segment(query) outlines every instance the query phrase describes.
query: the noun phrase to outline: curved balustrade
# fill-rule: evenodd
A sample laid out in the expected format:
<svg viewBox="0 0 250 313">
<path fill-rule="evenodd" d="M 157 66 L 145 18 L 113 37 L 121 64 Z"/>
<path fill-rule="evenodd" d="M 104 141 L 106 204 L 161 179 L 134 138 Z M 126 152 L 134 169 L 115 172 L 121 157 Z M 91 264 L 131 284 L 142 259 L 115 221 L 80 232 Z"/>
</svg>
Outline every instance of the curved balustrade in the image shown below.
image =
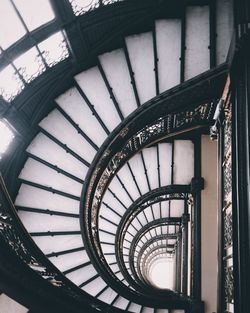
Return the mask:
<svg viewBox="0 0 250 313">
<path fill-rule="evenodd" d="M 204 75 L 204 88 L 199 84 L 195 85 L 196 79 L 183 85 L 181 89 L 177 88 L 158 97 L 142 106 L 134 113 L 130 115 L 109 135 L 104 144 L 98 151 L 91 165 L 91 160 L 85 162 L 84 156 L 80 150 L 76 152 L 77 146 L 68 147 L 55 137 L 49 124 L 41 123 L 44 128 L 38 136 L 45 145 L 37 145 L 38 153 L 34 145 L 28 149 L 30 158 L 28 167 L 38 166 L 45 166 L 58 173 L 64 175 L 67 184 L 66 177 L 72 179 L 75 183 L 75 191 L 69 192 L 66 188 L 62 190 L 56 185 L 52 188 L 47 186 L 42 182 L 31 182 L 25 171 L 22 175 L 23 191 L 27 187 L 40 190 L 41 196 L 38 200 L 44 202 L 50 192 L 52 201 L 55 197 L 69 199 L 62 206 L 70 205 L 80 200 L 76 192 L 84 181 L 75 169 L 86 171 L 86 165 L 91 166 L 85 180 L 85 188 L 82 195 L 81 216 L 91 216 L 95 219 L 87 219 L 85 225 L 81 217 L 82 229 L 84 236 L 84 246 L 73 246 L 59 247 L 55 250 L 47 249 L 46 256 L 35 246 L 21 224 L 15 223 L 15 227 L 23 229 L 21 238 L 27 238 L 27 243 L 31 244 L 27 250 L 31 254 L 36 251 L 34 264 L 42 264 L 44 270 L 40 270 L 40 275 L 48 278 L 56 284 L 57 288 L 74 302 L 82 306 L 89 306 L 96 307 L 102 310 L 108 309 L 115 312 L 114 304 L 119 303 L 123 308 L 130 307 L 152 307 L 191 310 L 197 301 L 182 295 L 178 292 L 170 292 L 167 298 L 164 290 L 158 290 L 147 284 L 147 296 L 140 291 L 133 289 L 126 280 L 118 268 L 120 264 L 116 262 L 112 265 L 107 261 L 110 253 L 114 257 L 116 252 L 105 252 L 100 260 L 97 252 L 97 258 L 93 259 L 93 254 L 98 247 L 101 254 L 104 245 L 111 247 L 111 241 L 105 243 L 98 227 L 101 217 L 97 210 L 101 205 L 105 206 L 117 216 L 117 224 L 123 216 L 119 212 L 110 206 L 110 202 L 101 201 L 108 193 L 122 205 L 122 200 L 116 195 L 112 186 L 114 179 L 118 180 L 121 187 L 134 204 L 133 209 L 145 209 L 158 206 L 154 213 L 161 212 L 160 207 L 165 205 L 169 200 L 186 199 L 188 194 L 194 194 L 200 190 L 201 186 L 195 187 L 195 180 L 191 181 L 192 175 L 188 178 L 190 185 L 178 185 L 177 174 L 173 172 L 174 148 L 173 143 L 167 145 L 164 140 L 175 141 L 182 133 L 188 133 L 181 142 L 191 143 L 192 133 L 209 125 L 213 117 L 214 109 L 213 99 L 217 92 L 215 84 L 224 77 L 224 66 L 220 69 Z M 145 176 L 149 189 L 151 178 L 147 156 L 154 148 L 156 159 L 156 171 L 159 182 L 164 179 L 162 172 L 165 168 L 164 164 L 159 162 L 160 153 L 163 145 L 172 156 L 169 160 L 171 181 L 172 185 L 159 188 L 157 191 L 152 190 L 144 195 L 141 191 L 140 183 L 133 171 L 133 158 L 139 156 L 145 172 Z M 68 211 L 55 209 L 53 205 L 46 209 L 36 205 L 32 207 L 26 203 L 32 200 L 33 196 L 27 196 L 22 199 L 17 199 L 17 207 L 22 217 L 26 214 L 37 214 L 43 216 L 63 217 L 69 219 L 76 219 L 80 216 L 72 210 Z M 34 227 L 29 229 L 31 236 L 39 243 L 45 244 L 44 237 L 49 237 L 56 245 L 58 237 L 80 235 L 80 230 L 72 229 L 67 231 L 55 230 L 38 230 Z M 87 251 L 90 259 L 60 271 L 47 258 L 52 259 L 54 264 L 59 264 L 60 258 L 69 256 L 74 253 L 81 253 Z M 129 184 L 125 184 L 122 172 L 125 165 L 141 198 L 136 199 L 130 195 Z M 200 93 L 199 97 L 201 104 L 188 108 L 187 99 L 191 99 L 190 92 L 190 85 L 193 91 Z M 78 275 L 78 285 L 81 289 L 88 290 L 87 294 L 68 279 L 75 272 L 84 268 L 84 276 Z M 154 260 L 147 257 L 143 261 L 146 266 L 142 274 L 147 283 L 148 277 L 147 269 Z M 101 301 L 110 290 L 110 286 L 118 292 L 113 292 L 108 306 Z M 67 156 L 65 163 L 57 160 L 52 152 L 56 150 L 62 157 Z M 97 149 L 85 132 L 85 138 L 96 151 Z M 94 242 L 88 242 L 94 232 Z M 59 166 L 51 166 L 54 159 Z M 44 147 L 52 147 L 50 150 L 43 151 Z M 157 253 L 161 255 L 164 251 L 160 249 Z M 75 168 L 70 167 L 71 163 L 75 163 Z M 92 291 L 95 298 L 88 294 Z M 100 283 L 98 290 L 95 283 Z M 142 227 L 144 222 L 139 218 Z M 84 191 L 89 197 L 84 197 Z M 125 208 L 130 212 L 126 203 Z M 175 112 L 182 109 L 182 113 Z M 76 124 L 69 122 L 76 128 Z M 106 233 L 113 233 L 106 229 Z M 59 117 L 58 112 L 54 115 Z M 94 205 L 90 204 L 93 199 Z M 135 226 L 132 220 L 131 225 Z"/>
<path fill-rule="evenodd" d="M 147 287 L 143 289 L 141 284 L 136 274 L 133 261 L 134 257 L 133 253 L 128 255 L 130 267 L 132 271 L 132 275 L 127 271 L 124 259 L 120 256 L 126 255 L 124 252 L 123 240 L 116 238 L 115 244 L 117 261 L 120 269 L 118 278 L 115 272 L 110 268 L 107 256 L 114 253 L 104 253 L 102 249 L 103 245 L 100 240 L 103 230 L 99 228 L 99 215 L 103 220 L 103 216 L 99 214 L 101 204 L 108 187 L 115 175 L 119 174 L 120 169 L 136 154 L 142 149 L 156 142 L 168 137 L 176 135 L 183 131 L 193 130 L 207 125 L 211 122 L 214 110 L 213 102 L 208 103 L 189 109 L 183 110 L 182 113 L 171 113 L 159 118 L 154 122 L 149 123 L 149 119 L 155 118 L 163 108 L 167 111 L 171 109 L 166 104 L 166 100 L 164 108 L 164 103 L 157 103 L 157 107 L 151 104 L 151 108 L 146 106 L 143 111 L 139 108 L 135 114 L 127 118 L 108 138 L 98 152 L 87 175 L 81 199 L 81 228 L 85 245 L 91 260 L 95 267 L 101 274 L 104 280 L 111 285 L 125 297 L 128 297 L 134 301 L 145 305 L 150 302 L 155 303 L 159 306 L 165 307 L 174 304 L 181 307 L 187 306 L 187 300 L 183 300 L 176 294 L 167 294 Z M 190 192 L 190 187 L 178 186 L 169 186 L 169 190 L 163 188 L 165 195 L 171 190 L 173 199 L 178 197 L 187 198 L 184 193 L 183 197 L 181 192 Z M 136 218 L 136 206 L 132 206 L 131 211 L 128 208 L 124 216 L 127 216 L 127 212 L 131 212 L 132 218 Z M 144 124 L 150 123 L 138 131 L 138 123 L 142 128 L 142 120 Z M 123 232 L 124 228 L 120 225 L 116 228 Z M 153 192 L 150 196 L 153 205 Z M 151 206 L 147 202 L 145 206 Z M 129 138 L 130 133 L 134 134 Z M 148 228 L 149 224 L 144 227 Z M 152 111 L 151 115 L 148 111 Z"/>
<path fill-rule="evenodd" d="M 60 296 L 65 297 L 65 301 L 69 301 L 67 305 L 63 300 L 61 305 L 55 302 L 55 310 L 61 310 L 61 312 L 71 312 L 73 306 L 74 308 L 74 312 L 78 312 L 77 306 L 81 313 L 81 307 L 88 308 L 89 312 L 93 311 L 94 312 L 102 310 L 111 310 L 111 312 L 118 312 L 121 310 L 114 308 L 112 308 L 100 301 L 91 297 L 89 294 L 78 288 L 56 268 L 35 244 L 23 226 L 17 214 L 14 206 L 11 200 L 1 175 L 0 174 L 0 249 L 4 248 L 1 244 L 3 241 L 11 252 L 15 254 L 16 258 L 27 266 L 45 281 L 49 284 L 53 285 L 56 289 L 60 290 Z M 45 292 L 41 295 L 39 289 L 35 295 L 36 299 L 35 300 L 44 295 L 48 297 L 48 305 L 44 304 L 48 312 L 52 309 L 48 294 L 50 291 L 52 297 L 57 295 L 57 291 L 48 288 L 48 293 Z M 26 277 L 26 273 L 19 273 L 19 278 L 24 274 L 25 280 L 31 280 L 35 278 L 35 276 Z M 30 301 L 28 300 L 30 296 L 28 293 L 25 298 L 20 300 L 27 303 L 27 308 Z M 32 289 L 32 283 L 30 286 L 30 293 Z"/>
<path fill-rule="evenodd" d="M 185 14 L 187 19 L 187 53 L 185 57 L 181 25 L 182 21 L 179 12 L 174 20 L 167 18 L 154 21 L 153 29 L 144 33 L 123 37 L 119 49 L 99 55 L 95 64 L 91 63 L 66 84 L 69 89 L 52 101 L 51 110 L 46 117 L 42 113 L 37 135 L 27 148 L 27 159 L 20 174 L 21 186 L 15 202 L 20 218 L 30 235 L 41 250 L 36 247 L 24 228 L 15 216 L 15 228 L 22 231 L 18 241 L 35 260 L 26 262 L 27 265 L 41 264 L 40 276 L 52 282 L 51 286 L 61 295 L 65 294 L 78 311 L 82 308 L 112 312 L 126 311 L 138 313 L 155 312 L 174 313 L 179 310 L 186 313 L 195 312 L 201 305 L 201 300 L 192 289 L 199 267 L 199 250 L 197 255 L 186 254 L 187 244 L 199 242 L 199 230 L 195 219 L 200 209 L 199 198 L 202 182 L 200 175 L 199 138 L 212 122 L 215 108 L 227 68 L 223 65 L 202 74 L 209 66 L 209 25 L 208 21 L 209 5 L 201 8 L 194 6 L 187 7 Z M 157 287 L 151 278 L 152 269 L 163 258 L 171 258 L 174 271 L 174 283 L 172 289 Z M 81 1 L 71 0 L 75 16 L 118 1 Z M 71 16 L 65 14 L 66 33 L 74 31 L 73 24 L 83 28 L 95 18 L 95 14 L 87 14 L 76 19 L 71 11 Z M 192 46 L 197 47 L 200 37 L 204 38 L 197 57 L 192 52 Z M 193 32 L 194 25 L 202 23 L 201 31 L 196 36 Z M 25 259 L 22 250 L 17 250 L 16 259 Z M 187 279 L 189 275 L 191 292 L 187 293 Z M 115 12 L 123 7 L 122 3 L 113 7 Z M 103 44 L 99 53 L 110 50 Z M 98 14 L 100 19 L 102 10 L 109 14 L 108 8 L 102 8 Z M 64 1 L 62 12 L 70 4 Z M 4 226 L 6 240 L 11 243 Z M 72 51 L 77 46 L 72 39 Z M 60 9 L 56 0 L 53 7 Z M 205 18 L 202 22 L 197 11 Z M 201 75 L 185 82 L 196 74 Z"/>
</svg>

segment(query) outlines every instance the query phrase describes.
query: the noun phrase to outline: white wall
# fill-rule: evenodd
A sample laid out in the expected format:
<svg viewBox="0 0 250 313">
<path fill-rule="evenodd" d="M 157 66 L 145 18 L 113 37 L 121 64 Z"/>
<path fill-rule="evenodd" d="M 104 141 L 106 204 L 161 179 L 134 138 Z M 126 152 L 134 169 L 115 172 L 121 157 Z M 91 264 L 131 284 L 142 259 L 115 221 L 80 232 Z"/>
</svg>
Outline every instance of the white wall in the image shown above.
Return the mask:
<svg viewBox="0 0 250 313">
<path fill-rule="evenodd" d="M 210 140 L 209 136 L 204 135 L 202 138 L 202 175 L 205 180 L 205 187 L 202 193 L 202 300 L 205 301 L 205 313 L 209 313 L 216 312 L 217 294 L 217 250 L 218 242 L 217 219 L 218 202 L 217 197 L 217 190 L 218 186 L 217 181 L 217 142 Z"/>
</svg>

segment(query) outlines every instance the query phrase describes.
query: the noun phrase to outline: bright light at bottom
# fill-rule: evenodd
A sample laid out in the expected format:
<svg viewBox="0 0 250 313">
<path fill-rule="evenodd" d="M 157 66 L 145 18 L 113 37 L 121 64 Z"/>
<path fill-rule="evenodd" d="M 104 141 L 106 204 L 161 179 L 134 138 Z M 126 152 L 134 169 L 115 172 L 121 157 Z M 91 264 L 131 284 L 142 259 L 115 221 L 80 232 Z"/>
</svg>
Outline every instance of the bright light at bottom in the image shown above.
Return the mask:
<svg viewBox="0 0 250 313">
<path fill-rule="evenodd" d="M 156 261 L 151 265 L 150 274 L 150 279 L 153 285 L 154 285 L 158 288 L 163 289 L 169 289 L 174 290 L 174 264 L 173 259 L 166 258 L 162 258 L 162 259 Z"/>
<path fill-rule="evenodd" d="M 6 151 L 9 145 L 13 139 L 14 137 L 14 135 L 12 131 L 7 125 L 5 122 L 1 121 L 0 122 L 0 160 L 2 156 Z"/>
</svg>

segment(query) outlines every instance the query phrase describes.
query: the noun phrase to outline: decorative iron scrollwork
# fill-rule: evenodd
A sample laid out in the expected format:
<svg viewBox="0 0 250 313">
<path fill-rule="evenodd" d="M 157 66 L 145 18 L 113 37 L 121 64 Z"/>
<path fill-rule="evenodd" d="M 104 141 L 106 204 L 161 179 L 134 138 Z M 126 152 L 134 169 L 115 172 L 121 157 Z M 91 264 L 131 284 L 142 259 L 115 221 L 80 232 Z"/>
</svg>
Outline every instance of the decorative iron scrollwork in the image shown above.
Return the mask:
<svg viewBox="0 0 250 313">
<path fill-rule="evenodd" d="M 233 266 L 229 266 L 231 267 L 225 267 L 225 273 L 224 271 L 225 278 L 224 282 L 225 294 L 225 302 L 228 303 L 233 304 L 234 302 L 234 290 L 233 283 L 234 279 L 233 278 Z"/>
<path fill-rule="evenodd" d="M 26 67 L 22 67 L 18 69 L 19 74 L 22 76 L 26 83 L 29 83 L 33 81 L 33 80 L 44 72 L 45 72 L 46 68 L 44 62 L 43 64 L 42 57 L 39 55 L 38 54 L 35 58 L 34 62 L 37 67 L 37 70 L 32 72 L 34 73 L 32 74 L 28 73 Z"/>
<path fill-rule="evenodd" d="M 232 115 L 232 105 L 229 97 L 228 101 L 224 103 L 223 109 L 224 119 L 222 124 L 223 144 L 222 154 L 221 156 L 223 160 L 222 169 L 222 174 L 223 184 L 222 188 L 223 192 L 223 204 L 222 217 L 223 225 L 222 229 L 223 235 L 223 273 L 224 295 L 223 312 L 233 312 L 234 297 L 233 288 L 234 290 L 233 279 L 233 274 L 234 270 L 233 265 L 233 257 L 232 253 L 233 249 L 233 222 L 232 199 L 232 132 L 232 121 L 231 123 Z"/>
<path fill-rule="evenodd" d="M 211 120 L 214 107 L 214 103 L 213 102 L 200 105 L 194 108 L 181 113 L 172 113 L 160 118 L 153 123 L 145 127 L 134 135 L 128 140 L 120 151 L 115 153 L 113 157 L 111 157 L 106 167 L 103 171 L 95 190 L 91 190 L 99 171 L 102 167 L 105 158 L 104 153 L 97 166 L 97 169 L 91 178 L 86 199 L 87 208 L 92 194 L 94 194 L 91 213 L 92 223 L 96 224 L 97 218 L 97 212 L 100 205 L 100 201 L 105 189 L 117 170 L 121 167 L 123 163 L 140 150 L 147 145 L 156 140 L 163 137 L 176 132 L 185 128 L 193 127 L 197 125 L 207 124 Z M 93 233 L 94 237 L 96 234 L 94 231 Z"/>
<path fill-rule="evenodd" d="M 26 231 L 21 227 L 20 222 L 15 212 L 15 209 L 9 197 L 1 175 L 0 176 L 0 237 L 2 241 L 6 243 L 9 247 L 18 257 L 22 261 L 44 279 L 62 290 L 66 294 L 71 297 L 77 299 L 81 302 L 83 299 L 81 290 L 76 287 L 69 286 L 68 281 L 56 267 L 48 260 L 44 256 L 30 239 L 25 236 Z M 28 232 L 27 235 L 29 237 Z"/>
<path fill-rule="evenodd" d="M 11 76 L 13 83 L 11 86 L 11 91 L 7 91 L 10 89 L 4 87 L 0 87 L 0 96 L 2 96 L 7 102 L 11 102 L 18 94 L 20 94 L 25 87 L 24 83 L 22 81 L 19 76 L 19 74 L 15 71 Z"/>
<path fill-rule="evenodd" d="M 232 213 L 231 211 L 227 214 L 225 211 L 224 216 L 224 248 L 226 249 L 231 246 L 232 246 L 232 230 L 233 232 L 232 223 Z"/>
<path fill-rule="evenodd" d="M 230 196 L 232 189 L 232 176 L 231 163 L 230 161 L 229 165 L 225 166 L 224 171 L 224 195 L 226 201 L 227 199 L 229 194 Z"/>
<path fill-rule="evenodd" d="M 28 266 L 34 270 L 41 276 L 46 279 L 47 279 L 56 285 L 61 285 L 61 282 L 56 280 L 57 274 L 49 269 L 41 263 L 32 255 L 30 251 L 26 246 L 20 235 L 18 234 L 13 225 L 13 220 L 9 214 L 7 213 L 0 212 L 0 235 L 4 240 L 21 260 L 25 262 Z"/>
<path fill-rule="evenodd" d="M 69 0 L 70 3 L 72 7 L 73 11 L 76 16 L 79 16 L 85 13 L 93 10 L 99 7 L 100 3 L 100 1 L 98 0 L 93 0 L 85 1 L 85 3 L 81 5 L 75 0 Z"/>
<path fill-rule="evenodd" d="M 123 0 L 95 0 L 83 1 L 85 2 L 81 4 L 76 0 L 69 0 L 70 3 L 72 7 L 73 11 L 76 16 L 78 16 L 82 15 L 86 13 L 94 10 L 101 6 L 111 5 L 112 4 L 118 2 L 125 1 Z"/>
</svg>

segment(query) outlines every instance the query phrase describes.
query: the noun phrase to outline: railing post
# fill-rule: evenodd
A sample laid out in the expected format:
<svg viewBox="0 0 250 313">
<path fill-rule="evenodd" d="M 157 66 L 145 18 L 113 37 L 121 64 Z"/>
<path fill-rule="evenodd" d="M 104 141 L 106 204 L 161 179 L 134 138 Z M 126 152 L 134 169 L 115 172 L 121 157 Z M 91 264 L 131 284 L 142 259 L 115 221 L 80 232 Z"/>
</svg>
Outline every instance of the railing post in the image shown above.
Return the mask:
<svg viewBox="0 0 250 313">
<path fill-rule="evenodd" d="M 192 190 L 194 201 L 192 216 L 193 226 L 193 270 L 192 295 L 195 300 L 201 301 L 201 190 L 203 187 L 204 182 L 201 176 L 201 139 L 200 137 L 195 140 L 194 161 L 194 177 L 192 181 Z"/>
</svg>

